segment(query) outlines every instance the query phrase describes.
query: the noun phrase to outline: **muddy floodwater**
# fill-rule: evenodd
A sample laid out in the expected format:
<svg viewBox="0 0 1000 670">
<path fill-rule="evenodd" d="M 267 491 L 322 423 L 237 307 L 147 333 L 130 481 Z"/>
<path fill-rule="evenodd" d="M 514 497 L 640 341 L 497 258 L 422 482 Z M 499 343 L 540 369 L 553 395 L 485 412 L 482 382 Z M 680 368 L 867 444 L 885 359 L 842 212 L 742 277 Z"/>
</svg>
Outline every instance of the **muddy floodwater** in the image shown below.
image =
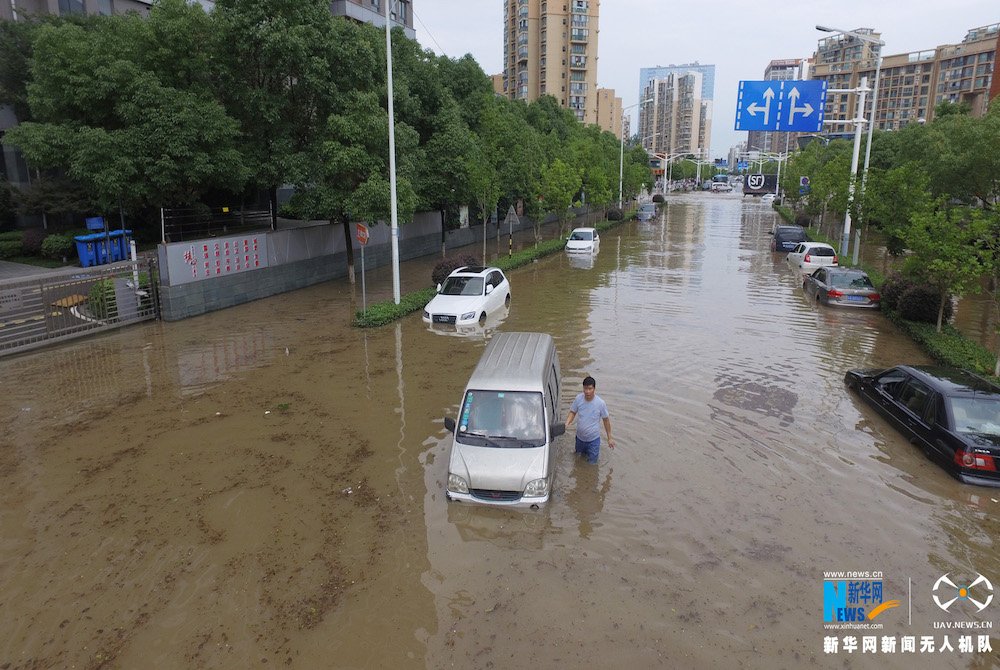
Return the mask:
<svg viewBox="0 0 1000 670">
<path fill-rule="evenodd" d="M 866 668 L 996 668 L 1000 637 L 994 628 L 970 630 L 974 651 L 960 650 L 960 634 L 934 622 L 1000 622 L 1000 601 L 979 612 L 963 599 L 948 612 L 935 605 L 933 587 L 945 572 L 966 583 L 981 573 L 1000 589 L 1000 490 L 960 485 L 842 386 L 845 369 L 929 361 L 878 313 L 821 308 L 803 298 L 800 281 L 768 247 L 772 209 L 735 194 L 676 195 L 652 223 L 631 222 L 604 234 L 599 255 L 582 260 L 558 254 L 511 273 L 512 305 L 499 329 L 549 332 L 556 340 L 565 382 L 561 397 L 564 416 L 586 373 L 609 406 L 618 449 L 603 447 L 596 467 L 574 458 L 571 433 L 555 441 L 555 491 L 546 509 L 522 512 L 448 504 L 445 497 L 449 443 L 441 418 L 456 415 L 462 390 L 490 335 L 489 329 L 464 337 L 429 332 L 417 314 L 377 330 L 354 330 L 348 323 L 362 290 L 341 280 L 182 322 L 150 324 L 0 363 L 0 668 Z M 885 599 L 901 603 L 879 615 L 873 630 L 824 630 L 824 572 L 880 572 Z M 402 264 L 403 292 L 427 285 L 434 258 Z M 367 273 L 368 302 L 391 295 L 391 275 L 384 269 Z M 824 653 L 824 637 L 858 636 L 857 652 Z M 883 651 L 881 638 L 916 636 L 916 652 Z M 864 635 L 877 636 L 878 651 L 861 653 Z M 935 651 L 921 650 L 920 637 L 933 636 Z M 975 650 L 985 632 L 994 652 Z M 954 651 L 939 650 L 947 633 Z"/>
</svg>

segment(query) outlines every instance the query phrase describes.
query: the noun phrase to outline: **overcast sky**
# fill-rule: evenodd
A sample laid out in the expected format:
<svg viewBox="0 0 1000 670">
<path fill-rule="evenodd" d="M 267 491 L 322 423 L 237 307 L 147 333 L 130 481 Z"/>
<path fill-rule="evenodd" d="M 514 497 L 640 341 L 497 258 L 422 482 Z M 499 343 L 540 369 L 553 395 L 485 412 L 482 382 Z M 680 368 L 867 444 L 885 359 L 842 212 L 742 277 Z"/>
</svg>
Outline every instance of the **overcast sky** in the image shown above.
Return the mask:
<svg viewBox="0 0 1000 670">
<path fill-rule="evenodd" d="M 831 35 L 815 30 L 817 24 L 851 30 L 866 26 L 882 33 L 885 55 L 931 49 L 939 45 L 961 42 L 969 29 L 1000 22 L 1000 0 L 813 0 L 696 2 L 672 0 L 603 0 L 600 4 L 598 86 L 614 89 L 626 107 L 639 101 L 639 68 L 695 62 L 716 65 L 712 143 L 712 158 L 726 156 L 731 146 L 746 139 L 746 133 L 733 130 L 738 81 L 763 79 L 763 70 L 771 60 L 811 57 L 818 40 Z M 471 53 L 487 74 L 502 72 L 502 36 L 503 0 L 413 0 L 414 22 L 418 42 L 425 48 L 455 58 Z M 635 124 L 635 109 L 627 111 Z"/>
</svg>

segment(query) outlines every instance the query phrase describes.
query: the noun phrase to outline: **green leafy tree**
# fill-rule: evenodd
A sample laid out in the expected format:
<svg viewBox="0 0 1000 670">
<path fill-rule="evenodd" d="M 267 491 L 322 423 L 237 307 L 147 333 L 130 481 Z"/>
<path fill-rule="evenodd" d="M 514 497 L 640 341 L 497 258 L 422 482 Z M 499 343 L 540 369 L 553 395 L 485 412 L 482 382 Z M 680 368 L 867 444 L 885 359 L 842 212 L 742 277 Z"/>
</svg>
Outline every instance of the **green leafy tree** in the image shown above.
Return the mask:
<svg viewBox="0 0 1000 670">
<path fill-rule="evenodd" d="M 351 221 L 363 220 L 373 224 L 390 219 L 388 136 L 388 117 L 376 91 L 353 91 L 343 96 L 342 112 L 329 116 L 323 138 L 292 164 L 292 177 L 296 190 L 288 204 L 292 211 L 304 217 L 325 219 L 342 224 L 348 251 L 348 274 L 352 282 L 354 277 L 353 249 Z M 414 166 L 417 160 L 419 142 L 416 131 L 403 124 L 396 124 L 397 180 L 397 217 L 402 224 L 411 221 L 416 207 L 417 197 L 413 185 Z"/>
<path fill-rule="evenodd" d="M 342 93 L 385 80 L 384 40 L 380 47 L 374 28 L 366 32 L 345 19 L 332 18 L 328 3 L 321 0 L 217 0 L 212 16 L 215 35 L 213 41 L 220 95 L 229 114 L 239 122 L 241 150 L 250 173 L 250 184 L 269 193 L 275 215 L 277 186 L 292 180 L 299 164 L 313 156 L 326 131 L 327 118 L 336 111 Z"/>
<path fill-rule="evenodd" d="M 582 182 L 580 172 L 557 158 L 542 172 L 541 185 L 541 194 L 545 211 L 554 214 L 557 218 L 559 225 L 559 238 L 564 234 L 564 225 L 568 215 L 568 211 L 573 202 L 574 197 L 579 191 Z M 540 232 L 536 224 L 536 240 L 540 239 Z"/>
<path fill-rule="evenodd" d="M 469 179 L 470 188 L 483 217 L 483 264 L 486 265 L 486 236 L 490 213 L 496 208 L 501 193 L 500 176 L 494 164 L 478 144 L 468 157 L 468 164 L 466 168 Z"/>
<path fill-rule="evenodd" d="M 417 169 L 418 175 L 417 181 L 420 203 L 423 208 L 440 211 L 442 228 L 442 253 L 444 253 L 444 236 L 448 212 L 475 198 L 471 188 L 469 170 L 473 156 L 477 156 L 478 148 L 475 137 L 465 124 L 457 105 L 451 101 L 436 118 L 436 130 L 424 147 L 423 159 Z"/>
<path fill-rule="evenodd" d="M 901 256 L 905 250 L 905 235 L 914 214 L 928 212 L 933 204 L 929 188 L 929 179 L 923 170 L 913 162 L 887 170 L 872 170 L 869 174 L 863 204 L 864 224 L 880 232 L 885 243 L 885 254 L 883 258 L 883 271 L 888 271 L 888 256 Z"/>
<path fill-rule="evenodd" d="M 196 33 L 208 19 L 202 9 L 177 0 L 164 0 L 145 21 L 135 15 L 108 17 L 85 24 L 40 25 L 33 51 L 32 80 L 28 87 L 31 120 L 8 131 L 5 142 L 20 148 L 31 165 L 40 168 L 61 169 L 85 187 L 97 211 L 110 211 L 122 204 L 133 208 L 197 202 L 204 193 L 214 188 L 239 191 L 247 174 L 237 147 L 239 127 L 215 100 L 202 91 L 181 90 L 163 82 L 176 77 L 176 72 L 159 73 L 145 61 L 148 50 L 170 48 L 156 41 L 158 21 L 187 21 Z M 189 54 L 177 53 L 178 61 L 193 57 Z M 211 54 L 201 51 L 201 61 L 208 61 Z"/>
<path fill-rule="evenodd" d="M 903 235 L 907 247 L 911 252 L 906 265 L 907 273 L 922 279 L 935 288 L 939 296 L 937 331 L 941 332 L 945 303 L 951 294 L 960 295 L 979 292 L 981 278 L 994 268 L 994 254 L 984 242 L 991 235 L 990 221 L 981 210 L 964 207 L 947 208 L 939 201 L 937 207 L 924 212 L 914 213 Z"/>
</svg>

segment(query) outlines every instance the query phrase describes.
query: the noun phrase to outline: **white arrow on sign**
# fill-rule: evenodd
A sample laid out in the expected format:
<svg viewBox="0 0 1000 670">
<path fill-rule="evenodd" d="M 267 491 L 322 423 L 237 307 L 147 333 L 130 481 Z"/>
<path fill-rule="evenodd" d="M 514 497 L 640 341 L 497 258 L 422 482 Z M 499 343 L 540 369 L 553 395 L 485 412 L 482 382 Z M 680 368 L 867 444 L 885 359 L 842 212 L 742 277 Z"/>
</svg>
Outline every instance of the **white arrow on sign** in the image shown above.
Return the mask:
<svg viewBox="0 0 1000 670">
<path fill-rule="evenodd" d="M 771 102 L 775 94 L 772 88 L 768 87 L 763 94 L 765 101 L 765 105 L 762 107 L 755 102 L 750 104 L 747 108 L 747 112 L 752 116 L 756 116 L 756 112 L 760 111 L 764 111 L 764 124 L 765 126 L 769 124 L 769 115 Z"/>
<path fill-rule="evenodd" d="M 794 125 L 794 116 L 799 113 L 806 117 L 810 116 L 815 109 L 808 102 L 799 108 L 796 104 L 801 94 L 795 86 L 790 91 L 788 95 L 790 102 L 790 107 L 788 119 L 788 125 Z"/>
</svg>

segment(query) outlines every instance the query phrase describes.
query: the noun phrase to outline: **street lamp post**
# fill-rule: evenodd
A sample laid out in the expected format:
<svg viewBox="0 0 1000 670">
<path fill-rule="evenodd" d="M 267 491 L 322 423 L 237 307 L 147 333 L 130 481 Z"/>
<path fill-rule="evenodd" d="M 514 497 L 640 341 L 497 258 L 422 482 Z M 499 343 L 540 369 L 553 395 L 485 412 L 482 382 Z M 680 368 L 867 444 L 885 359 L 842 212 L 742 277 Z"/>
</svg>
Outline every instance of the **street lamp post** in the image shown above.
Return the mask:
<svg viewBox="0 0 1000 670">
<path fill-rule="evenodd" d="M 644 104 L 651 102 L 652 98 L 635 103 L 622 109 L 621 133 L 620 158 L 620 163 L 619 178 L 620 176 L 618 209 L 622 211 L 623 203 L 623 164 L 625 128 L 625 120 L 626 118 L 625 111 Z"/>
<path fill-rule="evenodd" d="M 394 304 L 400 304 L 399 252 L 398 240 L 399 236 L 396 173 L 396 162 L 394 132 L 394 112 L 391 37 L 390 10 L 390 0 L 385 0 L 385 30 L 387 65 L 387 83 L 388 93 L 387 97 L 388 129 L 388 137 L 390 169 L 391 229 L 391 256 Z"/>
<path fill-rule="evenodd" d="M 848 200 L 848 205 L 845 213 L 843 235 L 842 236 L 840 252 L 843 257 L 847 256 L 849 249 L 849 241 L 852 221 L 851 212 L 854 201 L 854 195 L 859 159 L 861 136 L 861 127 L 865 122 L 863 116 L 856 115 L 854 119 L 846 122 L 853 123 L 855 128 L 851 167 L 849 175 Z M 859 94 L 859 101 L 860 113 L 863 113 L 867 92 L 871 89 L 867 88 L 867 76 L 861 78 L 859 89 L 830 89 L 830 92 L 848 92 Z M 838 121 L 827 121 L 827 123 L 838 123 Z"/>
<path fill-rule="evenodd" d="M 872 91 L 872 105 L 871 118 L 867 130 L 866 147 L 862 173 L 860 195 L 862 200 L 865 192 L 871 149 L 873 131 L 876 120 L 881 64 L 882 60 L 881 51 L 885 41 L 855 31 L 843 30 L 826 26 L 816 25 L 816 29 L 825 32 L 836 32 L 852 36 L 868 45 L 876 59 L 876 67 Z M 862 94 L 862 109 L 861 114 L 856 116 L 864 116 L 864 94 Z M 858 255 L 857 247 L 854 254 L 855 260 Z M 846 247 L 841 251 L 846 255 Z M 862 212 L 859 210 L 859 219 Z M 851 184 L 853 187 L 853 176 Z M 877 51 L 872 47 L 877 47 Z"/>
</svg>

